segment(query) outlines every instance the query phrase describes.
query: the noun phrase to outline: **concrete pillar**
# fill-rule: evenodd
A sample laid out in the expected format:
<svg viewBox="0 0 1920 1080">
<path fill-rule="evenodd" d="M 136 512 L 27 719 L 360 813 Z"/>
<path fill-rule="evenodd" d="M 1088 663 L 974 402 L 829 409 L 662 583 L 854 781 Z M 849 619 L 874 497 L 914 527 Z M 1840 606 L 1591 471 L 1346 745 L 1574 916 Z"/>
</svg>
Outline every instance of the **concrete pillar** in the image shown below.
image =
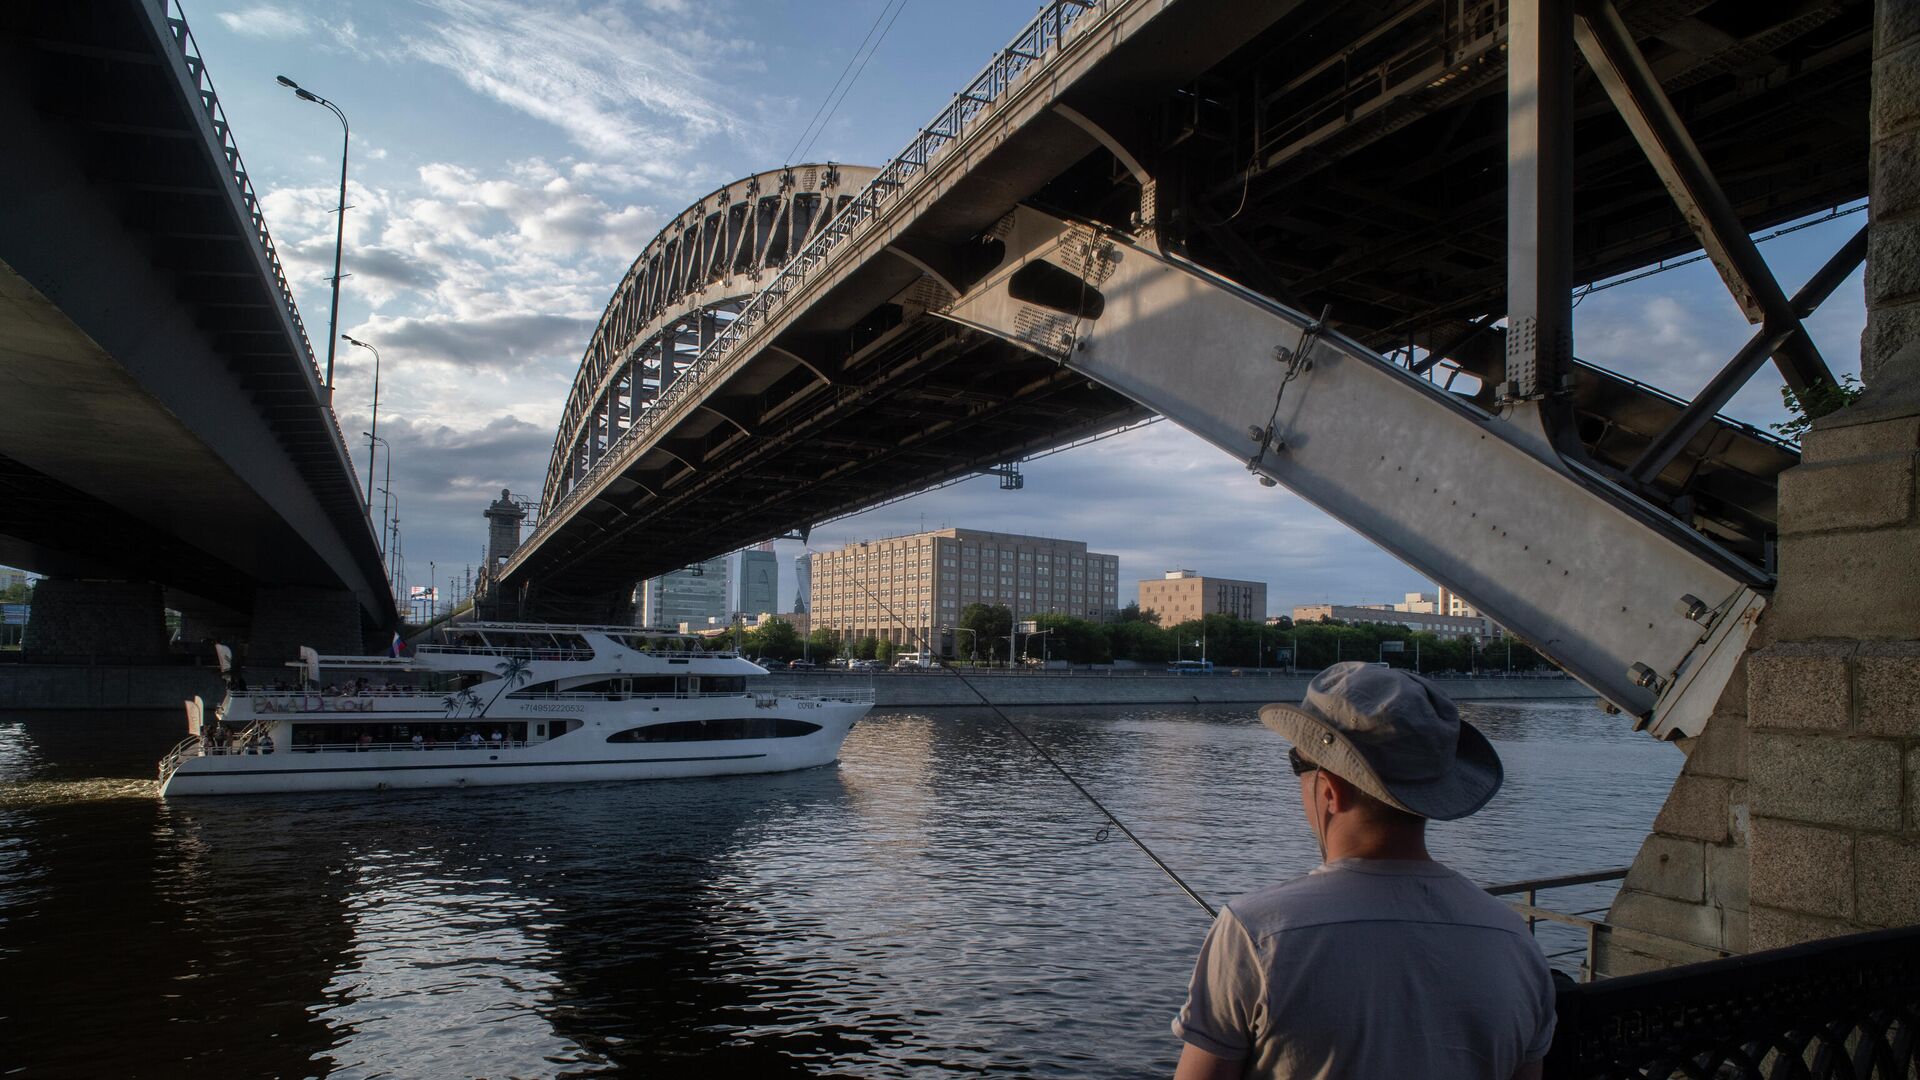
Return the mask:
<svg viewBox="0 0 1920 1080">
<path fill-rule="evenodd" d="M 345 590 L 284 586 L 264 586 L 256 590 L 253 622 L 246 658 L 249 668 L 270 668 L 298 658 L 300 646 L 312 647 L 322 654 L 359 655 L 366 649 L 361 626 L 361 608 L 354 594 Z"/>
<path fill-rule="evenodd" d="M 66 657 L 128 658 L 137 662 L 169 653 L 162 587 L 154 583 L 46 578 L 37 583 L 22 643 L 23 659 Z"/>
<path fill-rule="evenodd" d="M 1733 951 L 1768 949 L 1860 930 L 1920 923 L 1920 497 L 1915 492 L 1920 466 L 1920 0 L 1883 0 L 1876 8 L 1866 329 L 1861 340 L 1864 393 L 1852 406 L 1818 420 L 1804 441 L 1802 463 L 1780 476 L 1779 586 L 1749 654 L 1690 756 L 1608 919 L 1620 926 Z M 1684 959 L 1684 949 L 1628 949 L 1619 934 L 1601 970 L 1616 974 Z"/>
</svg>

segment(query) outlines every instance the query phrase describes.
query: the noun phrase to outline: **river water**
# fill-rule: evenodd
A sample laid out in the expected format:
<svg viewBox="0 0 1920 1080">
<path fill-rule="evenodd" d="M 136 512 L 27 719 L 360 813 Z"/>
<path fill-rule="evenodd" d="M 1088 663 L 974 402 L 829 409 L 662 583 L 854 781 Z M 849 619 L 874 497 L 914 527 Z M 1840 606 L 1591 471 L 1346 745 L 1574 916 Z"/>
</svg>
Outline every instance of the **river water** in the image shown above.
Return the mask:
<svg viewBox="0 0 1920 1080">
<path fill-rule="evenodd" d="M 528 1077 L 633 1074 L 916 1076 L 986 1073 L 1107 1078 L 1170 1072 L 1180 1046 L 1167 1031 L 1208 918 L 1121 836 L 1100 837 L 1101 818 L 990 712 L 877 713 L 856 727 L 836 768 L 759 778 L 158 802 L 152 765 L 177 737 L 177 716 L 0 716 L 0 1076 Z M 1245 706 L 1012 710 L 1012 716 L 1211 902 L 1305 872 L 1317 862 L 1280 741 Z M 1501 751 L 1509 780 L 1481 815 L 1432 828 L 1435 854 L 1483 884 L 1627 864 L 1678 770 L 1681 758 L 1583 701 L 1464 706 Z M 1600 907 L 1608 894 L 1589 886 L 1553 896 L 1556 906 Z"/>
</svg>

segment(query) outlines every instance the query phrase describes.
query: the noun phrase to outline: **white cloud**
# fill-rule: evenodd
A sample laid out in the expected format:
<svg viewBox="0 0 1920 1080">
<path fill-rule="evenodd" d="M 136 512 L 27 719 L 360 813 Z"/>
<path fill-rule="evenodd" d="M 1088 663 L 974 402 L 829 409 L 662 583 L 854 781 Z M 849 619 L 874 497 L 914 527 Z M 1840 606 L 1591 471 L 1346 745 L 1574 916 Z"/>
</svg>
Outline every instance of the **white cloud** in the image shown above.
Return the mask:
<svg viewBox="0 0 1920 1080">
<path fill-rule="evenodd" d="M 307 15 L 292 8 L 263 4 L 228 12 L 219 13 L 217 17 L 229 30 L 246 36 L 273 39 L 297 38 L 308 34 L 312 28 L 312 21 Z"/>
<path fill-rule="evenodd" d="M 404 44 L 407 55 L 449 70 L 476 92 L 561 129 L 580 147 L 597 156 L 670 161 L 687 154 L 689 145 L 735 127 L 728 110 L 717 102 L 700 52 L 688 49 L 684 31 L 639 26 L 619 9 L 604 7 L 582 10 L 571 4 L 529 5 L 509 0 L 426 0 L 442 18 Z M 655 15 L 683 13 L 680 3 L 647 4 Z"/>
</svg>

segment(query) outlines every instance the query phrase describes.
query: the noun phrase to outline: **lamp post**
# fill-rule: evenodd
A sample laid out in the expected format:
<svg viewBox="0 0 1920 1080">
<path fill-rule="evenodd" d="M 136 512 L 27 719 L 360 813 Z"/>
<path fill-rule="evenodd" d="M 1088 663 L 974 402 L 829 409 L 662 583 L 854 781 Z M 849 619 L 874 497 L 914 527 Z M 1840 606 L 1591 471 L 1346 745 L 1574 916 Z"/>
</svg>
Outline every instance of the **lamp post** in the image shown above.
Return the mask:
<svg viewBox="0 0 1920 1080">
<path fill-rule="evenodd" d="M 370 441 L 369 489 L 372 489 L 371 464 L 374 444 L 378 443 L 387 447 L 386 467 L 383 479 L 383 485 L 380 489 L 383 495 L 383 513 L 380 536 L 380 548 L 384 559 L 386 548 L 386 533 L 389 508 L 393 499 L 390 492 L 391 482 L 391 446 L 387 439 L 379 437 L 371 432 L 363 433 Z M 368 498 L 368 511 L 370 520 L 370 490 Z"/>
<path fill-rule="evenodd" d="M 1043 629 L 1027 634 L 1027 647 L 1031 647 L 1031 639 L 1036 636 L 1046 637 L 1052 633 L 1054 628 Z M 1050 640 L 1043 642 L 1043 670 L 1050 651 Z"/>
<path fill-rule="evenodd" d="M 370 505 L 373 483 L 374 444 L 376 440 L 380 377 L 380 357 L 376 348 L 369 344 L 342 333 L 340 337 L 355 346 L 365 348 L 373 354 L 375 365 L 370 430 L 367 434 L 369 441 L 369 460 L 365 508 L 370 518 Z"/>
<path fill-rule="evenodd" d="M 975 635 L 972 652 L 973 658 L 977 661 L 977 631 L 971 628 L 956 626 L 947 626 L 947 630 L 954 633 L 967 633 Z"/>
<path fill-rule="evenodd" d="M 336 249 L 334 272 L 332 278 L 332 300 L 329 327 L 329 343 L 325 381 L 330 406 L 331 398 L 337 329 L 342 253 L 344 237 L 344 219 L 350 133 L 348 122 L 343 112 L 330 101 L 299 86 L 295 81 L 284 75 L 275 78 L 278 83 L 293 90 L 297 98 L 325 106 L 339 119 L 343 128 L 343 144 L 341 174 L 337 212 Z"/>
</svg>

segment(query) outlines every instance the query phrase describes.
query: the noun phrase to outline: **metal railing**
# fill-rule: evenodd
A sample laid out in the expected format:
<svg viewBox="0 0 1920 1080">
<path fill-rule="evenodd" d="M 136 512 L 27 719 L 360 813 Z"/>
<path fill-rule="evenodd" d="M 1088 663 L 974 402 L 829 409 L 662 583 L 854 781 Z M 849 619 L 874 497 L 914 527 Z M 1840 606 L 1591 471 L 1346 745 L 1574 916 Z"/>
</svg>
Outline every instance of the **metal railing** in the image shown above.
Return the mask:
<svg viewBox="0 0 1920 1080">
<path fill-rule="evenodd" d="M 543 508 L 541 523 L 519 549 L 528 552 L 602 476 L 613 470 L 621 455 L 616 450 L 645 439 L 675 407 L 692 399 L 716 374 L 720 364 L 738 344 L 786 307 L 841 243 L 876 220 L 884 207 L 909 193 L 941 151 L 960 138 L 971 121 L 994 106 L 1024 75 L 1047 59 L 1090 14 L 1106 10 L 1115 0 L 1051 0 L 899 154 L 895 156 L 813 241 L 789 259 L 778 275 L 743 308 L 628 428 L 553 506 Z"/>
<path fill-rule="evenodd" d="M 1895 1080 L 1920 1072 L 1920 926 L 1867 933 L 1562 988 L 1557 999 L 1558 1027 L 1544 1067 L 1548 1078 L 1713 1078 L 1717 1080 Z"/>
<path fill-rule="evenodd" d="M 273 283 L 295 332 L 295 337 L 318 387 L 325 386 L 306 328 L 268 228 L 261 205 L 239 151 L 230 124 L 219 101 L 199 47 L 187 23 L 181 0 L 165 0 L 165 19 L 168 32 L 185 63 L 193 83 L 193 89 L 212 126 L 230 178 L 234 181 L 254 234 L 266 258 Z M 327 419 L 344 459 L 346 440 L 329 402 L 323 399 L 315 401 Z M 355 471 L 346 469 L 358 503 L 366 501 Z"/>
</svg>

